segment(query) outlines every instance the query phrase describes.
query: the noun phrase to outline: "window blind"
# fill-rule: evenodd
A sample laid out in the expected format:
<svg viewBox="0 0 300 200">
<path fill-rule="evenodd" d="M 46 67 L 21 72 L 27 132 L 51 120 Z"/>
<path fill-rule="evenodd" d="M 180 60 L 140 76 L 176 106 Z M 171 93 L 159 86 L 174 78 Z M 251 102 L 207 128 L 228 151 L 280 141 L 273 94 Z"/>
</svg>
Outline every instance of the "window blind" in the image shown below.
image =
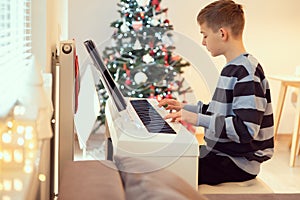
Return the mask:
<svg viewBox="0 0 300 200">
<path fill-rule="evenodd" d="M 0 114 L 7 108 L 8 108 L 14 103 L 18 96 L 22 91 L 22 87 L 24 84 L 26 71 L 31 62 L 31 0 L 0 0 Z"/>
</svg>

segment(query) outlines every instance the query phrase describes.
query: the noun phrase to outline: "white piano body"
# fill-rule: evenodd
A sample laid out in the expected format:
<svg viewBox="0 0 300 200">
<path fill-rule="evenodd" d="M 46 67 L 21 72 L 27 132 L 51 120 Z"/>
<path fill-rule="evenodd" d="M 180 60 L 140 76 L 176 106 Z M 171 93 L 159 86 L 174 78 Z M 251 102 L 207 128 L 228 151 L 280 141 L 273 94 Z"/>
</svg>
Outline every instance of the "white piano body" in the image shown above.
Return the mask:
<svg viewBox="0 0 300 200">
<path fill-rule="evenodd" d="M 158 170 L 162 168 L 166 168 L 181 177 L 197 189 L 198 187 L 198 166 L 199 146 L 196 137 L 178 122 L 166 122 L 175 130 L 176 134 L 160 133 L 149 133 L 145 127 L 127 98 L 128 102 L 127 105 L 127 109 L 119 113 L 110 99 L 107 101 L 106 108 L 106 120 L 108 132 L 111 138 L 113 146 L 113 154 L 117 155 L 141 158 L 155 163 L 159 169 L 152 169 L 154 170 Z M 158 102 L 154 99 L 147 99 L 148 101 L 163 118 L 168 112 L 164 108 L 160 108 L 157 106 Z"/>
</svg>

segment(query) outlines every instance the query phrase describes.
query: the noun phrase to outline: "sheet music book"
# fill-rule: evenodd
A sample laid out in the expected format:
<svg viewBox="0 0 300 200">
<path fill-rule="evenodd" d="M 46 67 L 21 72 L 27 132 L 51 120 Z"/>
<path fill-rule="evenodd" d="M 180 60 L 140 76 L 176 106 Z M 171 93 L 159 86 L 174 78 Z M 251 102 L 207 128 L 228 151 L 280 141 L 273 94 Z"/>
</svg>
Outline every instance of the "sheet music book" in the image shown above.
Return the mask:
<svg viewBox="0 0 300 200">
<path fill-rule="evenodd" d="M 127 105 L 126 101 L 124 97 L 113 79 L 110 73 L 104 64 L 96 47 L 93 41 L 92 40 L 88 40 L 84 42 L 84 44 L 89 54 L 93 61 L 95 66 L 101 74 L 100 78 L 101 80 L 108 92 L 110 97 L 112 98 L 115 105 L 118 111 L 120 112 L 126 109 Z"/>
</svg>

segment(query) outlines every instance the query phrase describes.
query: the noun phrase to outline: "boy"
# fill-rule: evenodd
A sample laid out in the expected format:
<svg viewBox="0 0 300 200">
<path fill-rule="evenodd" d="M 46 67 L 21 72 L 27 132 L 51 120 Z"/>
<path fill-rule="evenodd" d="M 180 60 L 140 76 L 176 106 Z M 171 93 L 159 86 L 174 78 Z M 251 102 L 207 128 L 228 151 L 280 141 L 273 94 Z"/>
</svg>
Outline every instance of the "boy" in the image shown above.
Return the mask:
<svg viewBox="0 0 300 200">
<path fill-rule="evenodd" d="M 198 184 L 208 184 L 213 185 L 225 182 L 236 182 L 254 179 L 260 171 L 260 164 L 272 157 L 274 145 L 273 142 L 273 116 L 269 86 L 261 66 L 253 56 L 246 52 L 243 43 L 242 35 L 245 21 L 242 6 L 230 0 L 219 0 L 210 4 L 200 11 L 197 17 L 197 20 L 203 35 L 202 45 L 204 45 L 213 57 L 221 55 L 225 56 L 227 63 L 222 70 L 218 81 L 217 86 L 210 103 L 206 105 L 199 101 L 197 105 L 185 105 L 175 100 L 165 99 L 160 101 L 159 106 L 165 106 L 167 110 L 173 109 L 178 112 L 168 114 L 165 118 L 170 118 L 174 121 L 185 121 L 205 128 L 204 138 L 207 145 L 200 146 L 199 169 L 199 173 Z"/>
</svg>

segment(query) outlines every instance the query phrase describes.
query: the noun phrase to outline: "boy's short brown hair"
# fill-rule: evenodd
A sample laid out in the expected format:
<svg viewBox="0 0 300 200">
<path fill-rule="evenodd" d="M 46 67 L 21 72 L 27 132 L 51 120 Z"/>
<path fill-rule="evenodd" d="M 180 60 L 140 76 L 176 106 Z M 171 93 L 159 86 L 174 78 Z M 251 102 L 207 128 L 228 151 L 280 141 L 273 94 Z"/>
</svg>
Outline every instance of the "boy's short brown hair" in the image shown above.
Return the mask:
<svg viewBox="0 0 300 200">
<path fill-rule="evenodd" d="M 243 5 L 237 4 L 231 0 L 218 0 L 208 5 L 200 11 L 197 17 L 197 21 L 199 25 L 206 23 L 207 27 L 211 28 L 215 33 L 219 28 L 223 27 L 227 27 L 231 29 L 233 36 L 238 36 L 242 35 L 244 27 L 245 22 L 244 13 L 242 6 Z"/>
</svg>

